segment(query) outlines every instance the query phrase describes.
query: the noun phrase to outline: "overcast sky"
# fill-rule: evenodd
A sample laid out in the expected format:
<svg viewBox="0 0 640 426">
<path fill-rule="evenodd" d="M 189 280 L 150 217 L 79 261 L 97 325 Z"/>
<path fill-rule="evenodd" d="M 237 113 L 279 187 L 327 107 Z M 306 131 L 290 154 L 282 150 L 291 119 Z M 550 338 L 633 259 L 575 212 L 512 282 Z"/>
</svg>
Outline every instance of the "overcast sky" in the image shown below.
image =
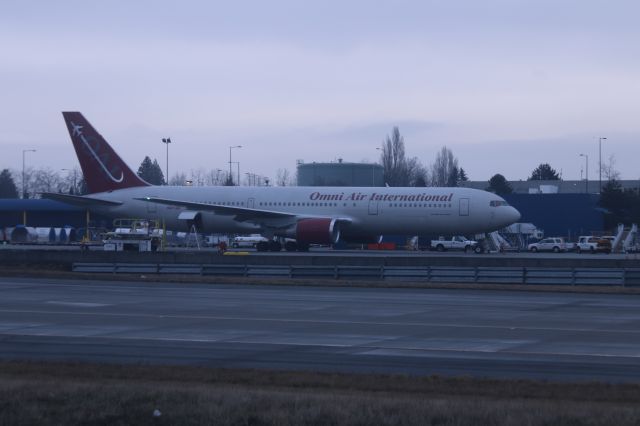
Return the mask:
<svg viewBox="0 0 640 426">
<path fill-rule="evenodd" d="M 146 154 L 165 166 L 164 137 L 171 137 L 169 174 L 198 168 L 227 170 L 230 145 L 243 145 L 232 154 L 244 172 L 274 177 L 278 168 L 295 170 L 296 161 L 378 161 L 382 141 L 396 124 L 405 138 L 406 152 L 430 166 L 442 145 L 450 148 L 472 180 L 487 180 L 497 172 L 512 180 L 526 179 L 537 165 L 547 161 L 567 179 L 579 179 L 588 154 L 590 179 L 597 179 L 599 137 L 607 137 L 602 146 L 603 162 L 613 156 L 623 179 L 640 179 L 640 1 L 526 0 L 306 1 L 58 1 L 4 1 L 0 15 L 0 168 L 22 169 L 22 149 L 38 149 L 27 155 L 27 165 L 56 169 L 76 167 L 77 163 L 60 111 L 81 111 L 135 171 Z"/>
</svg>

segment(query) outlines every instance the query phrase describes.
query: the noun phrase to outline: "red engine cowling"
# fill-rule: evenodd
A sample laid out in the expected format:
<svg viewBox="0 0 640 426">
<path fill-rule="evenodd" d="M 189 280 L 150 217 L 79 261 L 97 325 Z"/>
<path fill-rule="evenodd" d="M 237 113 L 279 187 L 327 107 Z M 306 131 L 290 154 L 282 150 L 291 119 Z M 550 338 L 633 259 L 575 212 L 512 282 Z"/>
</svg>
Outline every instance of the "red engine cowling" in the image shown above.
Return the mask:
<svg viewBox="0 0 640 426">
<path fill-rule="evenodd" d="M 340 239 L 340 231 L 335 219 L 325 218 L 311 218 L 309 219 L 303 219 L 296 223 L 295 238 L 299 243 L 312 244 L 334 244 Z"/>
</svg>

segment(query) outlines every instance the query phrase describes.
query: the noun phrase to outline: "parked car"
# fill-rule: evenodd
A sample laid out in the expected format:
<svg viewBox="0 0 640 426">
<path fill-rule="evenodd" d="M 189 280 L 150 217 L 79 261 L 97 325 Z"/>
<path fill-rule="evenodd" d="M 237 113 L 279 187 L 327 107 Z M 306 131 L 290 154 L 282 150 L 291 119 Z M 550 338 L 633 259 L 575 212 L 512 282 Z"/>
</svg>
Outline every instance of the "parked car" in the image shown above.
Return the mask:
<svg viewBox="0 0 640 426">
<path fill-rule="evenodd" d="M 567 245 L 562 238 L 558 237 L 549 237 L 551 238 L 546 238 L 534 243 L 528 245 L 528 251 L 534 252 L 543 251 L 551 251 L 556 253 L 561 252 L 567 251 Z"/>
<path fill-rule="evenodd" d="M 612 241 L 613 237 L 580 236 L 576 245 L 576 251 L 579 253 L 585 252 L 594 253 L 598 252 L 603 253 L 611 253 L 612 247 Z"/>
</svg>

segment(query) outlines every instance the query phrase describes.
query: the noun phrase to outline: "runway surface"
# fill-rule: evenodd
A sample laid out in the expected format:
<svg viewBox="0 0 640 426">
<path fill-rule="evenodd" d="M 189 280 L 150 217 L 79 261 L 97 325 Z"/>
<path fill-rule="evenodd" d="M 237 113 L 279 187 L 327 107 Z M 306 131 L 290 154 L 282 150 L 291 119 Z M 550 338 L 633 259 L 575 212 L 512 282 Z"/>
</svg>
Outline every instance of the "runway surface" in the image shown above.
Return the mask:
<svg viewBox="0 0 640 426">
<path fill-rule="evenodd" d="M 640 296 L 585 294 L 505 292 L 499 291 L 296 287 L 53 280 L 29 278 L 0 278 L 0 359 L 75 360 L 126 363 L 207 365 L 212 367 L 298 369 L 326 371 L 456 375 L 502 378 L 527 378 L 566 381 L 587 381 L 640 382 Z"/>
</svg>

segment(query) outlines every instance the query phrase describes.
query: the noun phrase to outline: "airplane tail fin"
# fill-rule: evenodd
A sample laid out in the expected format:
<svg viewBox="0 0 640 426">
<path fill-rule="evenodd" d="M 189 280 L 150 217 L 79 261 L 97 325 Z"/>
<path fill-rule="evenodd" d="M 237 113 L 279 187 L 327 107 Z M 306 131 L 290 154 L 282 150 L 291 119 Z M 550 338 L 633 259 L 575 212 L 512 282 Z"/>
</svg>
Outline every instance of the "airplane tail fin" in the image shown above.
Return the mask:
<svg viewBox="0 0 640 426">
<path fill-rule="evenodd" d="M 146 186 L 150 185 L 131 170 L 107 142 L 84 117 L 80 112 L 62 112 L 64 118 L 90 193 L 104 192 L 124 188 Z"/>
</svg>

